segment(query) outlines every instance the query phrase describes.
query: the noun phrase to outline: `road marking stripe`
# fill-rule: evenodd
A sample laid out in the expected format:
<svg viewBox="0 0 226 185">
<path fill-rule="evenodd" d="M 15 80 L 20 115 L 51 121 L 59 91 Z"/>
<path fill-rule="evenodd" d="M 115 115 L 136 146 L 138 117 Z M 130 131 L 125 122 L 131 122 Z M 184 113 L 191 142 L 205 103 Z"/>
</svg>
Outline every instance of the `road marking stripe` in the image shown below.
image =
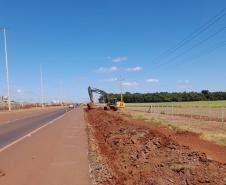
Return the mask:
<svg viewBox="0 0 226 185">
<path fill-rule="evenodd" d="M 18 139 L 17 139 L 9 144 L 0 149 L 0 153 L 12 146 L 28 137 L 29 137 L 33 134 L 34 134 L 43 128 L 49 125 L 65 116 L 67 112 L 62 115 L 48 122 L 44 125 L 38 128 L 23 136 Z"/>
</svg>

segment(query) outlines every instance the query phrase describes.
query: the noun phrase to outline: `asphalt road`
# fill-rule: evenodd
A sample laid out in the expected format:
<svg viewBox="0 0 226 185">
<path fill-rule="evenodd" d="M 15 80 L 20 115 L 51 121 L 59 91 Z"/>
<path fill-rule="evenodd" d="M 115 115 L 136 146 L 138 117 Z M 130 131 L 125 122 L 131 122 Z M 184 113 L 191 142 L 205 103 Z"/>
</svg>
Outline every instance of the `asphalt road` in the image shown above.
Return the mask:
<svg viewBox="0 0 226 185">
<path fill-rule="evenodd" d="M 58 117 L 64 114 L 64 113 L 69 110 L 67 108 L 64 108 L 57 110 L 46 113 L 41 114 L 36 116 L 25 118 L 18 120 L 12 121 L 6 124 L 0 125 L 0 148 L 1 148 L 22 137 L 28 134 L 34 130 L 44 125 Z"/>
<path fill-rule="evenodd" d="M 83 107 L 80 107 L 73 110 L 64 115 L 47 126 L 37 131 L 29 137 L 26 137 L 17 143 L 6 149 L 0 152 L 0 185 L 91 185 L 89 170 L 88 151 L 88 138 L 86 129 L 87 125 L 84 119 Z M 43 119 L 46 120 L 48 115 L 51 119 L 60 112 L 45 115 Z M 34 118 L 30 124 L 34 125 L 38 118 Z M 66 110 L 64 109 L 62 113 Z"/>
</svg>

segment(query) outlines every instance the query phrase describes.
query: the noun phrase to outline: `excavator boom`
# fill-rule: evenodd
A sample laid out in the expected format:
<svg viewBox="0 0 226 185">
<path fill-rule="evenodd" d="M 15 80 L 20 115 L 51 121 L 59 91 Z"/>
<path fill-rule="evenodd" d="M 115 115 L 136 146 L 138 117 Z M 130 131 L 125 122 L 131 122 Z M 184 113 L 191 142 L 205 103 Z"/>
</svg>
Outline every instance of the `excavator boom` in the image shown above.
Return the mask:
<svg viewBox="0 0 226 185">
<path fill-rule="evenodd" d="M 109 96 L 105 91 L 95 88 L 93 88 L 89 86 L 88 88 L 88 92 L 90 100 L 90 103 L 87 104 L 88 108 L 90 109 L 94 108 L 93 91 L 94 92 L 103 96 L 106 102 L 107 100 L 107 103 L 111 101 L 110 100 Z"/>
</svg>

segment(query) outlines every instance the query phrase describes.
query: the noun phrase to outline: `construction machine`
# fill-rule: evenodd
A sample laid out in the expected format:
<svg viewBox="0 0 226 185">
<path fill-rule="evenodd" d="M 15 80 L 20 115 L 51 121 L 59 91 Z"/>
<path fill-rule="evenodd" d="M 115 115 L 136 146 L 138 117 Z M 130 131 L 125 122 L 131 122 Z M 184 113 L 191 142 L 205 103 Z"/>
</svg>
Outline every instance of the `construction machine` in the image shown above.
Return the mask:
<svg viewBox="0 0 226 185">
<path fill-rule="evenodd" d="M 95 88 L 93 88 L 89 86 L 88 88 L 88 92 L 90 100 L 90 103 L 87 104 L 89 110 L 90 109 L 91 109 L 95 107 L 93 97 L 93 93 L 96 93 L 102 95 L 104 100 L 106 103 L 105 107 L 104 105 L 104 110 L 111 109 L 115 110 L 115 111 L 119 109 L 120 108 L 125 108 L 125 103 L 123 101 L 119 101 L 115 98 L 110 98 L 109 94 L 102 90 Z"/>
</svg>

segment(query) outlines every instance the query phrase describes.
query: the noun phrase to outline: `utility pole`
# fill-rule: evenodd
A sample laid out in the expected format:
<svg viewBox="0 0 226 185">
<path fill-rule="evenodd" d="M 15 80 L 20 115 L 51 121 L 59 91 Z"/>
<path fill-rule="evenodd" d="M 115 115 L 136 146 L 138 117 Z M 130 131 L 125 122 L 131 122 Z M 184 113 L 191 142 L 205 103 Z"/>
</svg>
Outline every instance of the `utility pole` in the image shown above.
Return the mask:
<svg viewBox="0 0 226 185">
<path fill-rule="evenodd" d="M 120 86 L 121 94 L 121 102 L 123 102 L 122 87 L 122 82 L 120 82 Z"/>
<path fill-rule="evenodd" d="M 63 93 L 62 89 L 63 91 L 62 85 L 62 81 L 59 81 L 59 87 L 60 91 L 59 89 L 60 94 L 59 92 L 60 98 L 59 99 L 62 107 L 63 105 Z"/>
<path fill-rule="evenodd" d="M 7 94 L 8 106 L 8 110 L 11 111 L 11 104 L 10 91 L 10 87 L 9 82 L 10 84 L 9 79 L 9 73 L 8 58 L 7 43 L 6 34 L 6 30 L 7 29 L 3 28 L 4 37 L 4 41 L 5 57 L 6 72 L 6 76 L 7 90 Z"/>
<path fill-rule="evenodd" d="M 122 84 L 123 79 L 121 78 L 118 79 L 120 84 L 121 98 L 121 102 L 123 102 L 123 97 Z"/>
<path fill-rule="evenodd" d="M 43 108 L 44 106 L 44 96 L 43 83 L 43 78 L 42 69 L 42 65 L 40 65 L 40 81 L 41 95 L 41 102 Z"/>
</svg>

